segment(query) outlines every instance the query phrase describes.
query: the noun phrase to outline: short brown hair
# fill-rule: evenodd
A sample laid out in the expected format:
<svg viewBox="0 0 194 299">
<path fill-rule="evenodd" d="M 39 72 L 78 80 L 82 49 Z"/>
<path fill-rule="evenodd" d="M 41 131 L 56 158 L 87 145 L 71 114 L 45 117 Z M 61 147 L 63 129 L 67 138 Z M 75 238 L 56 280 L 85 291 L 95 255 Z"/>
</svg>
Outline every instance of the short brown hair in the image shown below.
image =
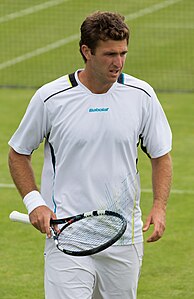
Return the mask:
<svg viewBox="0 0 194 299">
<path fill-rule="evenodd" d="M 97 11 L 87 17 L 82 24 L 80 29 L 81 33 L 81 38 L 79 43 L 80 51 L 85 62 L 87 61 L 81 50 L 81 45 L 87 45 L 91 50 L 92 54 L 94 54 L 99 40 L 105 41 L 110 39 L 113 40 L 127 40 L 127 45 L 129 40 L 129 30 L 128 26 L 124 23 L 124 17 L 117 13 L 109 12 L 103 12 Z"/>
</svg>

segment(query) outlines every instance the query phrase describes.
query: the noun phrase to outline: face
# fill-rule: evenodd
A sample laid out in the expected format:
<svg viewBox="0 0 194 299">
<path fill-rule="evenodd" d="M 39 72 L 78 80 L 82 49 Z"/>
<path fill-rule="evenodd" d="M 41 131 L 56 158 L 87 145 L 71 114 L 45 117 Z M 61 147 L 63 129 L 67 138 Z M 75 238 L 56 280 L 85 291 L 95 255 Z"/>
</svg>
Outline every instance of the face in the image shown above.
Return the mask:
<svg viewBox="0 0 194 299">
<path fill-rule="evenodd" d="M 128 47 L 126 40 L 118 41 L 110 40 L 105 41 L 99 41 L 96 49 L 94 54 L 92 54 L 90 49 L 86 47 L 87 48 L 86 59 L 87 57 L 86 67 L 90 74 L 92 79 L 95 79 L 95 81 L 105 85 L 111 85 L 117 80 L 119 76 L 122 71 L 125 61 Z"/>
</svg>

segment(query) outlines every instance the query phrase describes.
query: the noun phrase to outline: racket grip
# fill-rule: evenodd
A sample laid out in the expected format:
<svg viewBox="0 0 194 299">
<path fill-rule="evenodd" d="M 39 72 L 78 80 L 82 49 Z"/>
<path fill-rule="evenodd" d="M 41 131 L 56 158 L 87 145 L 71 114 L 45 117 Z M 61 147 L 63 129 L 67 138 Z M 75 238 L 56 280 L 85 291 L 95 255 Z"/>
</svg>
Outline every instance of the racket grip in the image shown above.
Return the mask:
<svg viewBox="0 0 194 299">
<path fill-rule="evenodd" d="M 30 224 L 30 222 L 28 214 L 21 213 L 17 211 L 12 211 L 9 216 L 10 220 L 16 222 L 20 222 Z"/>
</svg>

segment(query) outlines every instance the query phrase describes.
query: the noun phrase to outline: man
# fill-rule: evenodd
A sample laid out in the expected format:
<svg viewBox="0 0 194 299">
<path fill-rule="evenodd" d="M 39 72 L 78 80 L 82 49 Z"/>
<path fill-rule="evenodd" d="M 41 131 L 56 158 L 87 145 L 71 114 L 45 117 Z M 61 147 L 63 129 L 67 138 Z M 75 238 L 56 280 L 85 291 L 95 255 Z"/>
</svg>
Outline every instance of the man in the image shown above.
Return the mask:
<svg viewBox="0 0 194 299">
<path fill-rule="evenodd" d="M 45 250 L 45 293 L 47 299 L 77 298 L 114 299 L 112 298 L 132 299 L 136 298 L 137 287 L 143 254 L 143 246 L 142 227 L 140 204 L 140 189 L 139 174 L 137 168 L 137 147 L 140 141 L 142 149 L 149 155 L 152 165 L 153 205 L 143 229 L 147 231 L 152 223 L 155 227 L 147 242 L 156 241 L 162 237 L 165 229 L 165 221 L 166 207 L 170 189 L 172 172 L 170 153 L 171 147 L 171 133 L 168 123 L 161 106 L 152 88 L 146 83 L 122 72 L 128 50 L 129 30 L 122 16 L 108 12 L 96 12 L 86 18 L 81 27 L 80 51 L 85 62 L 85 68 L 60 78 L 40 88 L 32 98 L 22 122 L 10 141 L 9 163 L 11 174 L 27 208 L 31 223 L 40 231 L 47 234 Z M 56 250 L 50 235 L 49 224 L 51 218 L 60 218 L 100 208 L 114 210 L 123 214 L 128 219 L 128 227 L 123 238 L 107 250 L 92 256 L 78 258 L 68 256 Z M 45 138 L 45 153 L 40 194 L 36 184 L 31 164 L 31 154 Z"/>
</svg>

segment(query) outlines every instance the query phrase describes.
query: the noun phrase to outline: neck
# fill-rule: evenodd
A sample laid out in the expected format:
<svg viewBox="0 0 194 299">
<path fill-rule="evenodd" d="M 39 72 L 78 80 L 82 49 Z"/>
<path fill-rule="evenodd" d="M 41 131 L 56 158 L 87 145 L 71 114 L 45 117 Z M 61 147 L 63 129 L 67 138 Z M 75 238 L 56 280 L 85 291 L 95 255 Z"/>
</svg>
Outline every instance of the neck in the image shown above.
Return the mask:
<svg viewBox="0 0 194 299">
<path fill-rule="evenodd" d="M 78 75 L 80 82 L 86 87 L 93 93 L 97 94 L 101 94 L 105 93 L 110 89 L 113 84 L 114 83 L 103 83 L 98 81 L 96 77 L 85 69 L 84 70 L 79 72 Z"/>
</svg>

